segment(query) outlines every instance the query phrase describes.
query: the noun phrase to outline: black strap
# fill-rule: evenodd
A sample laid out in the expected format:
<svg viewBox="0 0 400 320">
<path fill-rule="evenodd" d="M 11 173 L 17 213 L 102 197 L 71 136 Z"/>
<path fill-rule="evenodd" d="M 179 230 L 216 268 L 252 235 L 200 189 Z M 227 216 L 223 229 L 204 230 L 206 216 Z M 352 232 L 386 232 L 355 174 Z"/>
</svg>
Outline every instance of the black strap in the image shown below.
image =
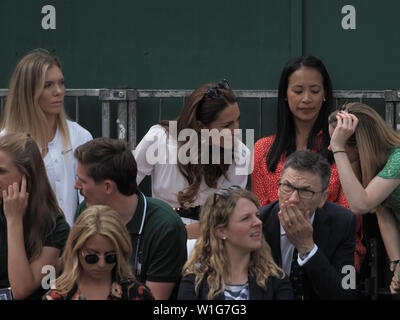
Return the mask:
<svg viewBox="0 0 400 320">
<path fill-rule="evenodd" d="M 186 208 L 188 209 L 178 208 L 174 208 L 174 210 L 178 213 L 180 217 L 187 218 L 195 220 L 199 220 L 200 209 L 201 207 L 199 206 L 195 206 L 197 207 Z"/>
</svg>

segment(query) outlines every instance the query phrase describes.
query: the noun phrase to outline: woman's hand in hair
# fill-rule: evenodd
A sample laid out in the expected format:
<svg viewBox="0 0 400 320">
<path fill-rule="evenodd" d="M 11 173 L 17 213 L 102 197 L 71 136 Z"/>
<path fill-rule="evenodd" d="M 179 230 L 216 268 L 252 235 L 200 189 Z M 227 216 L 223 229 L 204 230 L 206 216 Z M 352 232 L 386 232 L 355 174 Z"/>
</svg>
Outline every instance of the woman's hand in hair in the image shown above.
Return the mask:
<svg viewBox="0 0 400 320">
<path fill-rule="evenodd" d="M 336 115 L 337 120 L 337 124 L 335 128 L 331 137 L 330 145 L 329 149 L 333 152 L 337 151 L 344 150 L 348 139 L 353 135 L 355 131 L 359 121 L 355 115 L 342 111 Z"/>
<path fill-rule="evenodd" d="M 9 186 L 7 190 L 3 190 L 3 198 L 4 212 L 7 222 L 16 221 L 22 221 L 24 215 L 26 211 L 28 204 L 29 194 L 30 193 L 26 192 L 27 184 L 26 177 L 24 176 L 22 177 L 21 186 L 16 182 Z"/>
<path fill-rule="evenodd" d="M 400 284 L 399 279 L 400 265 L 398 264 L 397 263 L 395 269 L 390 286 L 390 290 L 392 294 L 397 295 L 399 295 L 400 293 Z"/>
</svg>

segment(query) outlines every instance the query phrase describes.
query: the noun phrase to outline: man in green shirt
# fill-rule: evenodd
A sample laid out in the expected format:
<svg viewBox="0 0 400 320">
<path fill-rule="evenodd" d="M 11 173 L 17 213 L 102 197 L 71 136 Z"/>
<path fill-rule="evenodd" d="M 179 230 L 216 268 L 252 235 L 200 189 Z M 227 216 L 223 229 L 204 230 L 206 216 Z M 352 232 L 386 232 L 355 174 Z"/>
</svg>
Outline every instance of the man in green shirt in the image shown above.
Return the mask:
<svg viewBox="0 0 400 320">
<path fill-rule="evenodd" d="M 129 232 L 133 249 L 131 261 L 133 270 L 139 280 L 145 283 L 151 290 L 156 299 L 168 299 L 180 278 L 182 269 L 187 257 L 186 244 L 187 237 L 185 228 L 180 218 L 167 203 L 157 199 L 147 197 L 138 190 L 136 182 L 137 166 L 131 150 L 125 142 L 106 138 L 97 138 L 82 145 L 75 150 L 75 156 L 78 161 L 75 187 L 86 198 L 78 208 L 76 218 L 87 206 L 100 204 L 109 206 L 119 213 Z"/>
</svg>

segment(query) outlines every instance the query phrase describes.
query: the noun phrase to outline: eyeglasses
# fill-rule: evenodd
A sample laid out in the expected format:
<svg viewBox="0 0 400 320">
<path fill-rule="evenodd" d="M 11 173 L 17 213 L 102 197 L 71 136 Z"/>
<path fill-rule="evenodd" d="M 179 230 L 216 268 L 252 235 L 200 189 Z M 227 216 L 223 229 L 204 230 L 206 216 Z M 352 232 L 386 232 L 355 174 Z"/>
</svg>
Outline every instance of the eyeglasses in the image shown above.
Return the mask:
<svg viewBox="0 0 400 320">
<path fill-rule="evenodd" d="M 218 89 L 231 90 L 231 89 L 227 80 L 226 79 L 222 79 L 224 80 L 219 81 L 216 87 L 209 88 L 206 92 L 205 95 L 209 96 L 209 97 L 214 99 L 219 97 L 219 94 Z"/>
<path fill-rule="evenodd" d="M 303 199 L 304 200 L 309 200 L 313 198 L 316 193 L 320 193 L 324 191 L 325 190 L 318 191 L 314 191 L 307 189 L 303 188 L 299 188 L 295 187 L 290 184 L 286 183 L 279 183 L 280 188 L 283 193 L 288 194 L 292 194 L 295 190 L 298 192 L 299 198 Z"/>
<path fill-rule="evenodd" d="M 94 264 L 98 263 L 99 259 L 100 261 L 99 255 L 95 254 L 89 254 L 85 255 L 82 253 L 86 262 L 87 263 L 91 265 Z M 117 255 L 114 253 L 110 253 L 104 255 L 105 262 L 108 264 L 113 264 L 117 262 Z"/>
<path fill-rule="evenodd" d="M 222 188 L 217 190 L 214 194 L 213 205 L 215 205 L 217 201 L 219 196 L 230 196 L 234 190 L 242 190 L 242 188 L 241 187 L 237 185 L 233 185 L 228 188 Z"/>
</svg>

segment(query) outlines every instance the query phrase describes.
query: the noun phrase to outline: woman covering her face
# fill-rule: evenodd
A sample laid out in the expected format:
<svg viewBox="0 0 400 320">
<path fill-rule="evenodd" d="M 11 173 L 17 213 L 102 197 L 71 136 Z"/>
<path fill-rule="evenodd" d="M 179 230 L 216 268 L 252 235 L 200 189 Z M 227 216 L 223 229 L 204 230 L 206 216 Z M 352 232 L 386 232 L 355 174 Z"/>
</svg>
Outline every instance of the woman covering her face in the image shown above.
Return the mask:
<svg viewBox="0 0 400 320">
<path fill-rule="evenodd" d="M 334 155 L 343 189 L 352 211 L 358 216 L 372 211 L 376 212 L 379 226 L 386 250 L 391 262 L 390 268 L 394 275 L 390 287 L 393 294 L 400 294 L 399 271 L 400 251 L 400 137 L 398 133 L 389 127 L 379 114 L 370 106 L 360 103 L 349 103 L 343 106 L 343 110 L 333 114 L 329 117 L 331 138 L 330 148 Z M 358 163 L 359 170 L 354 170 L 354 163 Z"/>
<path fill-rule="evenodd" d="M 46 293 L 43 299 L 48 300 L 132 300 L 153 299 L 151 292 L 144 284 L 138 282 L 132 274 L 129 262 L 132 252 L 132 248 L 129 234 L 117 213 L 107 206 L 95 205 L 87 208 L 76 220 L 71 230 L 62 258 L 64 268 L 62 274 L 55 280 L 55 288 Z"/>
<path fill-rule="evenodd" d="M 43 266 L 53 266 L 56 272 L 58 268 L 58 257 L 64 246 L 69 232 L 69 227 L 64 218 L 48 180 L 42 158 L 36 142 L 27 134 L 8 134 L 0 138 L 0 195 L 2 204 L 0 210 L 0 288 L 5 289 L 9 287 L 14 299 L 40 298 L 45 291 L 41 290 L 41 282 L 43 277 L 42 270 Z"/>
<path fill-rule="evenodd" d="M 79 202 L 78 192 L 73 188 L 76 174 L 76 161 L 72 155 L 76 147 L 92 139 L 92 135 L 85 129 L 75 122 L 68 120 L 64 110 L 65 84 L 60 62 L 56 57 L 42 49 L 36 49 L 25 56 L 19 61 L 11 77 L 9 89 L 1 124 L 1 130 L 0 134 L 22 132 L 28 132 L 38 145 L 44 162 L 49 180 L 57 200 L 65 215 L 67 222 L 72 226 L 75 211 Z"/>
</svg>

